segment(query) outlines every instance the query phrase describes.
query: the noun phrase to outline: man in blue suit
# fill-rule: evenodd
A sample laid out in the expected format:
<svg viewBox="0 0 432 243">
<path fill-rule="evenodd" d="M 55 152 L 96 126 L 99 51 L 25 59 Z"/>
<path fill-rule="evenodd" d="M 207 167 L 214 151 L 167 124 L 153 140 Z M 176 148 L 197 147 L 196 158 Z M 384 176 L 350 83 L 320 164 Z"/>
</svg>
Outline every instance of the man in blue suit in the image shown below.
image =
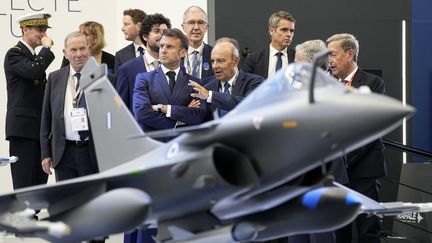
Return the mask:
<svg viewBox="0 0 432 243">
<path fill-rule="evenodd" d="M 190 79 L 198 82 L 198 79 L 184 72 L 180 67 L 181 60 L 186 54 L 188 46 L 188 41 L 185 35 L 178 29 L 165 29 L 160 42 L 159 58 L 162 66 L 152 72 L 141 73 L 137 75 L 133 97 L 133 106 L 135 118 L 141 127 L 145 132 L 166 129 L 175 129 L 175 127 L 199 124 L 203 121 L 205 114 L 205 108 L 204 104 L 200 104 L 199 100 L 193 100 L 190 95 L 193 91 L 192 87 L 186 85 Z M 163 138 L 162 141 L 167 141 L 169 138 Z"/>
<path fill-rule="evenodd" d="M 292 15 L 285 11 L 281 11 L 274 13 L 270 16 L 268 24 L 268 30 L 271 41 L 270 45 L 258 51 L 254 52 L 246 57 L 243 67 L 244 71 L 256 74 L 266 78 L 272 75 L 274 72 L 290 63 L 294 62 L 295 50 L 290 48 L 294 35 L 296 21 Z"/>
<path fill-rule="evenodd" d="M 207 102 L 208 106 L 206 119 L 212 119 L 212 115 L 211 112 L 217 112 L 219 116 L 224 116 L 227 112 L 231 110 L 239 103 L 263 81 L 263 77 L 256 75 L 244 72 L 238 69 L 238 65 L 240 60 L 238 43 L 235 39 L 229 38 L 222 38 L 217 40 L 216 44 L 212 51 L 211 56 L 212 64 L 215 75 L 211 77 L 209 77 L 204 87 L 194 81 L 190 81 L 189 84 L 197 92 L 190 95 L 201 99 Z"/>
<path fill-rule="evenodd" d="M 187 37 L 189 41 L 189 46 L 187 52 L 187 54 L 182 63 L 187 73 L 195 77 L 200 79 L 204 79 L 208 77 L 213 75 L 212 67 L 210 60 L 211 52 L 213 47 L 203 42 L 203 39 L 208 30 L 208 19 L 207 15 L 204 10 L 197 6 L 190 6 L 184 13 L 182 26 L 183 30 Z"/>
<path fill-rule="evenodd" d="M 125 35 L 125 39 L 133 42 L 115 53 L 115 61 L 114 72 L 116 73 L 119 67 L 124 63 L 144 53 L 145 49 L 144 45 L 141 41 L 139 33 L 141 26 L 141 24 L 146 15 L 145 12 L 139 9 L 128 9 L 123 11 L 123 22 L 122 31 Z"/>
<path fill-rule="evenodd" d="M 117 72 L 116 90 L 131 112 L 133 112 L 132 102 L 133 104 L 133 89 L 134 89 L 136 74 L 144 72 L 153 71 L 159 67 L 159 43 L 164 29 L 171 28 L 170 20 L 162 15 L 163 14 L 157 14 L 148 15 L 142 23 L 140 33 L 141 41 L 145 44 L 146 48 L 144 55 L 135 58 L 127 62 L 120 67 Z"/>
</svg>

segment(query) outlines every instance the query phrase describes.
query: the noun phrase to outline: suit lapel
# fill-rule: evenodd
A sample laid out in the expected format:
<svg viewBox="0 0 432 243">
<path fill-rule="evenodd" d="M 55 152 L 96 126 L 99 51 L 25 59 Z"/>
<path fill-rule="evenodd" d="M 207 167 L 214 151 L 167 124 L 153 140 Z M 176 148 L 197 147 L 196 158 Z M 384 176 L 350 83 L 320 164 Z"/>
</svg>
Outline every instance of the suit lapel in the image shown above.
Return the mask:
<svg viewBox="0 0 432 243">
<path fill-rule="evenodd" d="M 54 86 L 58 88 L 54 89 L 53 88 L 53 92 L 57 94 L 61 102 L 56 103 L 60 106 L 59 109 L 59 110 L 64 111 L 66 93 L 68 82 L 70 68 L 68 64 L 67 66 L 63 67 L 60 73 L 59 74 L 58 81 L 59 79 L 58 85 Z M 64 118 L 64 112 L 60 112 L 60 117 Z"/>
<path fill-rule="evenodd" d="M 179 95 L 182 93 L 184 88 L 186 87 L 187 83 L 186 83 L 187 81 L 184 73 L 180 70 L 176 80 L 176 84 L 174 88 L 173 92 L 171 96 L 171 102 L 174 104 Z"/>
<path fill-rule="evenodd" d="M 20 41 L 19 40 L 18 45 L 21 49 L 23 53 L 27 56 L 32 59 L 34 59 L 34 56 L 33 55 L 26 45 Z"/>
<path fill-rule="evenodd" d="M 239 70 L 239 74 L 236 80 L 235 81 L 235 82 L 232 89 L 232 95 L 238 95 L 240 92 L 243 81 L 243 80 L 245 77 L 243 72 Z"/>
<path fill-rule="evenodd" d="M 168 81 L 165 75 L 160 67 L 156 70 L 156 80 L 163 91 L 168 100 L 170 100 L 171 96 L 171 92 L 168 85 Z"/>
<path fill-rule="evenodd" d="M 263 60 L 262 64 L 263 64 L 262 70 L 263 68 L 263 73 L 265 77 L 268 75 L 269 59 L 270 52 L 269 51 L 269 47 L 265 49 L 262 56 L 261 55 L 261 59 Z"/>
<path fill-rule="evenodd" d="M 353 79 L 351 85 L 352 86 L 356 88 L 360 87 L 360 86 L 364 85 L 364 81 L 363 83 L 362 78 L 363 80 L 362 75 L 362 71 L 358 68 L 355 74 L 354 73 Z"/>
</svg>

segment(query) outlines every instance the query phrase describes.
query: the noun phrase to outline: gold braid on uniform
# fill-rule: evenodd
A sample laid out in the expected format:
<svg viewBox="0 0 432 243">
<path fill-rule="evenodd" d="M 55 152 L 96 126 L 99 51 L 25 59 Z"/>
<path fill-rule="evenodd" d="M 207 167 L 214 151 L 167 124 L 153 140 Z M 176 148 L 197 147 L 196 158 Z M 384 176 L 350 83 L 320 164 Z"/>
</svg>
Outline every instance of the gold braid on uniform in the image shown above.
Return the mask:
<svg viewBox="0 0 432 243">
<path fill-rule="evenodd" d="M 37 19 L 33 19 L 25 20 L 20 22 L 20 27 L 33 26 L 48 26 L 48 19 L 44 18 L 39 18 Z"/>
</svg>

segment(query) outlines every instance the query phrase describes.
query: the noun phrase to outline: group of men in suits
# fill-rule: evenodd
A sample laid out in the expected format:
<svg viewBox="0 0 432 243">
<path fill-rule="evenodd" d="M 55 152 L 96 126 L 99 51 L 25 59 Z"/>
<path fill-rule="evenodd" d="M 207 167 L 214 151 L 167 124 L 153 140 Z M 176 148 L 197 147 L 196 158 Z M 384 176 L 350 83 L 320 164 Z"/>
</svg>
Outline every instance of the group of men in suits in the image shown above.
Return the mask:
<svg viewBox="0 0 432 243">
<path fill-rule="evenodd" d="M 267 77 L 294 60 L 295 52 L 290 46 L 293 39 L 296 21 L 287 11 L 279 11 L 270 16 L 268 26 L 270 45 L 247 56 L 243 68 L 238 67 L 240 62 L 239 45 L 234 38 L 220 38 L 215 44 L 214 48 L 204 43 L 203 38 L 208 29 L 208 15 L 200 7 L 192 6 L 184 12 L 182 30 L 171 28 L 170 20 L 159 14 L 146 15 L 142 10 L 124 10 L 122 31 L 132 43 L 116 53 L 116 89 L 145 132 L 198 124 L 225 114 L 231 110 L 259 85 Z M 50 50 L 53 41 L 45 35 L 49 15 L 25 17 L 22 23 L 23 39 L 7 53 L 5 60 L 5 71 L 8 83 L 8 108 L 6 130 L 11 154 L 20 156 L 22 169 L 12 168 L 14 188 L 46 183 L 47 174 L 51 174 L 51 168 L 55 167 L 57 180 L 62 180 L 98 172 L 90 130 L 91 124 L 77 122 L 87 116 L 79 84 L 80 72 L 89 56 L 88 44 L 84 35 L 76 32 L 69 34 L 65 41 L 64 54 L 71 64 L 50 74 L 42 106 L 46 81 L 45 70 L 55 57 Z M 331 36 L 327 41 L 327 47 L 331 52 L 329 63 L 331 74 L 351 86 L 368 85 L 373 92 L 385 93 L 382 79 L 359 69 L 357 65 L 358 43 L 354 36 L 347 34 Z M 373 198 L 377 198 L 377 178 L 386 174 L 381 142 L 377 141 L 345 156 L 345 161 L 351 187 Z M 372 242 L 379 229 L 377 220 L 359 218 L 358 234 L 369 238 L 363 238 L 358 242 Z M 39 179 L 24 183 L 19 182 L 33 177 L 25 175 L 40 170 Z M 338 242 L 345 242 L 351 235 L 348 228 L 340 234 Z M 38 55 L 34 55 L 34 47 L 44 45 Z M 17 70 L 25 67 L 29 76 Z M 42 157 L 42 171 L 39 163 Z M 82 135 L 87 130 L 87 136 Z"/>
</svg>

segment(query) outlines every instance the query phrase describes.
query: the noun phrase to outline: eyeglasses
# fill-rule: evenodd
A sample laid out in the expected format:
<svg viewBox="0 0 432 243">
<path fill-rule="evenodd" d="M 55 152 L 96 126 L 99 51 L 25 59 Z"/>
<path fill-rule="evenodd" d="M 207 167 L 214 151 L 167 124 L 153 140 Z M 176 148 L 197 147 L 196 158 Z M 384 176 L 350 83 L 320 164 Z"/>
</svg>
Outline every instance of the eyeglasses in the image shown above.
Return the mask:
<svg viewBox="0 0 432 243">
<path fill-rule="evenodd" d="M 196 25 L 200 26 L 201 27 L 207 24 L 208 23 L 203 20 L 193 21 L 195 20 L 191 20 L 183 24 L 186 24 L 190 27 L 192 27 Z"/>
</svg>

